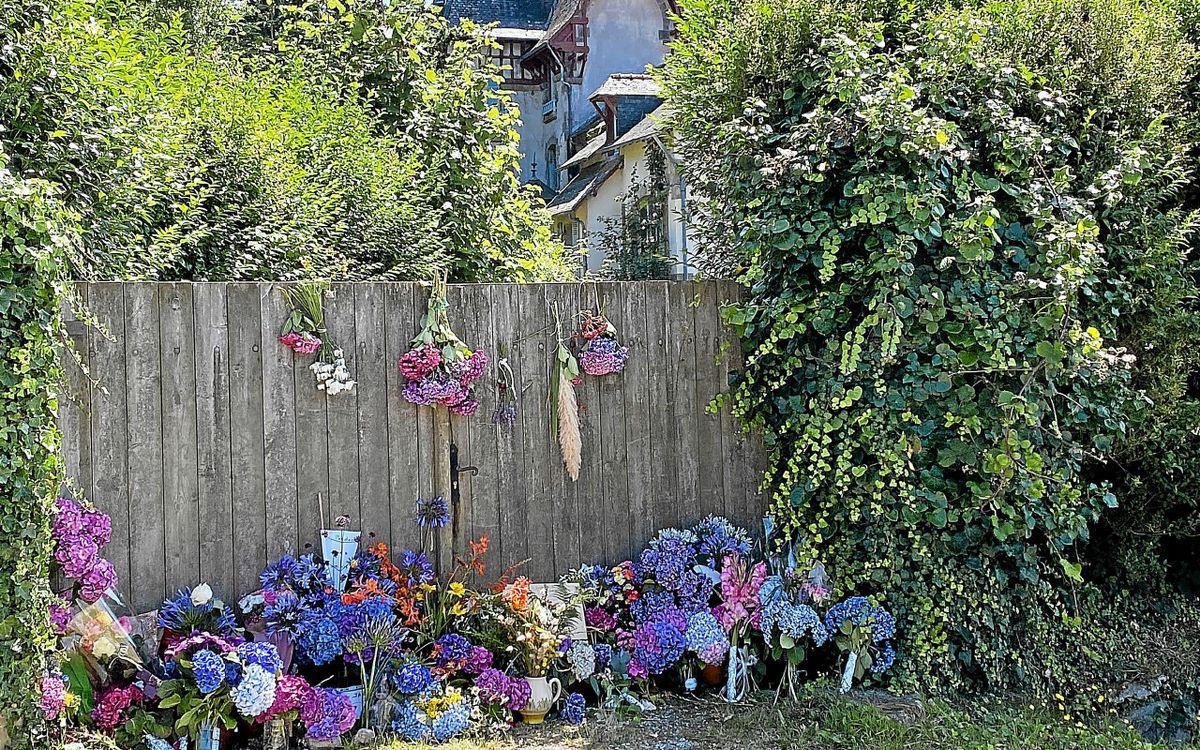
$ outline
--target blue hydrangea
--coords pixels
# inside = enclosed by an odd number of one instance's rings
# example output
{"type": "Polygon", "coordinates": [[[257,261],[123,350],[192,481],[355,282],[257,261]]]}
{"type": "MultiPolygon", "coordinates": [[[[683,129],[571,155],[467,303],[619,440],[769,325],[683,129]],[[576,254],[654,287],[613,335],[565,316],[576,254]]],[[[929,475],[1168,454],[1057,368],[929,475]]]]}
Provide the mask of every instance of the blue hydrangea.
{"type": "Polygon", "coordinates": [[[439,637],[436,642],[436,657],[440,665],[444,666],[451,662],[464,662],[470,659],[473,647],[471,641],[462,635],[451,633],[439,637]]]}
{"type": "Polygon", "coordinates": [[[393,674],[392,682],[398,692],[409,695],[424,695],[435,682],[436,678],[428,667],[420,663],[406,663],[393,674]]]}
{"type": "Polygon", "coordinates": [[[894,617],[881,607],[873,606],[867,598],[859,596],[848,598],[834,605],[825,615],[825,628],[830,633],[837,633],[847,621],[856,627],[869,630],[872,643],[879,643],[892,639],[895,635],[896,625],[894,617]]]}
{"type": "Polygon", "coordinates": [[[329,617],[322,614],[317,614],[307,619],[305,627],[301,629],[296,645],[298,654],[302,659],[315,666],[321,666],[331,663],[342,654],[342,642],[337,623],[329,617]]]}
{"type": "Polygon", "coordinates": [[[203,649],[192,655],[192,669],[197,687],[204,694],[210,694],[221,688],[226,682],[226,661],[213,651],[208,649],[203,649]]]}
{"type": "Polygon", "coordinates": [[[265,642],[246,642],[237,647],[236,652],[243,665],[247,666],[254,665],[260,666],[269,673],[274,674],[281,672],[283,668],[282,660],[277,649],[273,644],[265,642]]]}
{"type": "Polygon", "coordinates": [[[226,660],[225,663],[225,682],[232,687],[236,687],[241,681],[243,674],[242,664],[226,660]]]}
{"type": "Polygon", "coordinates": [[[582,694],[574,692],[568,694],[559,712],[560,716],[565,722],[575,725],[579,725],[584,723],[586,716],[586,700],[582,694]]]}
{"type": "Polygon", "coordinates": [[[695,535],[688,531],[682,531],[675,529],[667,529],[660,532],[640,556],[639,562],[644,574],[669,591],[676,591],[681,587],[683,578],[686,572],[691,571],[695,563],[695,535]]]}
{"type": "Polygon", "coordinates": [[[652,675],[661,674],[674,665],[683,656],[687,645],[684,635],[672,624],[659,620],[641,624],[634,632],[634,658],[652,675]]]}
{"type": "Polygon", "coordinates": [[[727,635],[716,618],[709,611],[695,613],[689,618],[686,636],[689,650],[693,651],[702,662],[715,666],[723,663],[727,655],[730,645],[727,635]]]}
{"type": "Polygon", "coordinates": [[[431,732],[434,740],[438,742],[444,742],[467,731],[470,724],[470,706],[466,700],[460,700],[435,718],[432,723],[431,732]]]}
{"type": "Polygon", "coordinates": [[[274,674],[268,671],[258,664],[251,664],[245,668],[240,684],[231,690],[230,694],[235,707],[241,715],[247,718],[254,718],[266,713],[274,703],[276,688],[276,680],[274,674]]]}
{"type": "Polygon", "coordinates": [[[410,701],[404,701],[397,708],[390,728],[403,740],[414,743],[426,741],[430,734],[429,728],[423,721],[423,716],[419,709],[410,701]]]}
{"type": "Polygon", "coordinates": [[[894,663],[896,659],[896,653],[892,644],[889,642],[883,644],[873,656],[870,671],[875,674],[882,673],[891,667],[894,663]]]}
{"type": "Polygon", "coordinates": [[[576,681],[582,681],[587,679],[595,673],[597,666],[596,654],[594,648],[586,641],[572,642],[566,653],[566,659],[572,674],[576,681]]]}
{"type": "Polygon", "coordinates": [[[643,593],[629,608],[634,622],[640,624],[654,619],[669,608],[675,607],[675,597],[671,592],[651,590],[643,593]]]}
{"type": "Polygon", "coordinates": [[[602,670],[608,668],[611,664],[613,653],[612,645],[601,643],[593,647],[597,669],[602,670]]]}

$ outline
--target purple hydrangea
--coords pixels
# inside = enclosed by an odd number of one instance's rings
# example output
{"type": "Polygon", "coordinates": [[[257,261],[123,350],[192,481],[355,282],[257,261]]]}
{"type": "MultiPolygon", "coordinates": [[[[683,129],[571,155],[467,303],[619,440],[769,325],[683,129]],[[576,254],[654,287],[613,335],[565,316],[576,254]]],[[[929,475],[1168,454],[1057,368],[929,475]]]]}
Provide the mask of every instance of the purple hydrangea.
{"type": "Polygon", "coordinates": [[[652,675],[662,674],[675,664],[683,655],[688,644],[682,632],[671,624],[661,620],[654,620],[639,625],[633,634],[634,660],[652,675]]]}
{"type": "Polygon", "coordinates": [[[457,668],[469,661],[472,656],[474,645],[464,636],[452,633],[439,637],[435,643],[434,655],[438,666],[444,668],[457,668]]]}
{"type": "Polygon", "coordinates": [[[484,375],[489,359],[483,350],[477,350],[468,357],[450,364],[448,368],[452,377],[456,378],[463,387],[467,387],[484,375]]]}
{"type": "Polygon", "coordinates": [[[480,700],[487,705],[502,706],[513,711],[519,711],[527,705],[531,695],[531,689],[527,681],[520,677],[511,677],[500,670],[495,668],[489,668],[482,671],[475,681],[475,685],[479,692],[480,700]]]}
{"type": "Polygon", "coordinates": [[[601,336],[591,339],[581,352],[578,360],[581,367],[588,375],[601,376],[622,371],[629,356],[629,349],[620,345],[615,339],[605,336],[601,336]]]}

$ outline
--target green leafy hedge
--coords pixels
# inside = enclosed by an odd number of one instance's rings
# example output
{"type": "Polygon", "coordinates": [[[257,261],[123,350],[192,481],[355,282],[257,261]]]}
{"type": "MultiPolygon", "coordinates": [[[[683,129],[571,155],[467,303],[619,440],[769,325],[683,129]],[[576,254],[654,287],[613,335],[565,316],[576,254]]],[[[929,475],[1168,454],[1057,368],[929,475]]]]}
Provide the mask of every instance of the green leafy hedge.
{"type": "Polygon", "coordinates": [[[965,10],[871,2],[686,0],[663,80],[675,114],[676,144],[690,170],[694,193],[707,197],[699,218],[709,268],[734,271],[751,289],[746,303],[728,311],[746,350],[746,366],[731,390],[732,409],[749,426],[763,431],[771,454],[765,478],[773,515],[808,554],[829,564],[839,589],[883,592],[901,619],[900,685],[960,689],[1035,688],[1081,692],[1116,674],[1111,655],[1091,648],[1147,611],[1144,601],[1099,615],[1088,545],[1095,523],[1118,505],[1107,462],[1151,406],[1138,358],[1155,355],[1142,334],[1170,318],[1191,289],[1184,246],[1193,221],[1179,206],[1187,176],[1191,110],[1186,91],[1196,56],[1170,11],[1124,0],[1011,0],[965,10]]]}
{"type": "Polygon", "coordinates": [[[562,248],[552,238],[540,199],[520,183],[516,110],[496,87],[500,74],[485,56],[495,42],[473,28],[457,28],[421,3],[309,2],[294,4],[64,0],[49,5],[7,0],[0,2],[8,27],[0,57],[10,72],[0,76],[0,137],[7,145],[15,171],[59,183],[69,206],[81,214],[85,254],[72,273],[85,279],[290,279],[316,276],[346,279],[424,279],[439,271],[461,280],[518,281],[551,277],[560,272],[562,248]]]}
{"type": "Polygon", "coordinates": [[[75,238],[49,183],[20,179],[4,168],[4,156],[0,152],[0,707],[0,711],[18,747],[39,747],[38,682],[45,671],[47,655],[55,646],[49,620],[50,516],[62,474],[57,453],[59,438],[56,422],[56,392],[60,382],[61,308],[66,262],[75,238]]]}

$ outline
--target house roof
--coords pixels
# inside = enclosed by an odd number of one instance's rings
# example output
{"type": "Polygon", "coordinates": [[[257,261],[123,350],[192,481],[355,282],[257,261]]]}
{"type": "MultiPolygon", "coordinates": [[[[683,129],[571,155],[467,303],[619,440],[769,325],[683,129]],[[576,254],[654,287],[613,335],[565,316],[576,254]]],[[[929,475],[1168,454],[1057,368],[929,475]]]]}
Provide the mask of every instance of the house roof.
{"type": "Polygon", "coordinates": [[[616,155],[606,160],[583,167],[579,173],[562,188],[547,205],[550,214],[555,215],[572,212],[611,176],[621,166],[621,158],[616,155]]]}
{"type": "Polygon", "coordinates": [[[450,19],[468,18],[480,24],[496,23],[501,27],[513,29],[531,29],[544,30],[549,23],[555,4],[555,0],[444,0],[443,14],[450,19]]]}
{"type": "Polygon", "coordinates": [[[598,135],[587,142],[585,146],[560,165],[560,170],[581,164],[588,160],[602,149],[606,143],[607,137],[603,132],[598,135]]]}
{"type": "Polygon", "coordinates": [[[616,73],[609,76],[601,86],[589,96],[589,100],[607,96],[636,96],[659,97],[660,93],[657,82],[648,75],[640,73],[616,73]]]}
{"type": "Polygon", "coordinates": [[[660,105],[612,143],[612,148],[618,148],[625,145],[650,138],[662,132],[665,128],[664,121],[670,116],[671,112],[668,105],[660,105]]]}

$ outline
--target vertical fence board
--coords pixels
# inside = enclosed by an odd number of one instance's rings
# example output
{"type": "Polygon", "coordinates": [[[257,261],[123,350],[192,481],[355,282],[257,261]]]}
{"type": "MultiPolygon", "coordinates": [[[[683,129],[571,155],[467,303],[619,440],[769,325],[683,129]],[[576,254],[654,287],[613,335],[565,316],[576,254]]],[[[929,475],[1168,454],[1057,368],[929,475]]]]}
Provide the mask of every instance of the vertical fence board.
{"type": "Polygon", "coordinates": [[[228,333],[229,338],[231,483],[233,503],[233,529],[231,539],[235,569],[236,596],[257,589],[259,574],[266,561],[267,530],[266,525],[264,443],[263,367],[261,347],[261,324],[260,285],[235,282],[227,287],[227,308],[230,314],[228,333]]]}
{"type": "MultiPolygon", "coordinates": [[[[91,420],[88,328],[70,305],[63,303],[63,319],[71,347],[63,347],[60,358],[63,369],[63,386],[58,395],[58,420],[63,440],[64,473],[78,486],[70,489],[73,494],[77,491],[85,496],[90,495],[91,481],[91,420]]],[[[81,284],[76,290],[78,313],[87,312],[87,287],[81,284]]]]}
{"type": "Polygon", "coordinates": [[[414,311],[414,286],[407,284],[386,284],[385,289],[386,362],[385,368],[388,445],[390,465],[389,480],[389,507],[392,545],[397,548],[419,548],[420,536],[414,520],[414,501],[421,490],[420,473],[420,460],[417,441],[418,421],[417,407],[406,400],[402,394],[406,380],[400,373],[397,366],[398,358],[408,350],[409,342],[418,331],[414,311]]]}
{"type": "MultiPolygon", "coordinates": [[[[602,560],[614,564],[627,558],[633,553],[630,532],[630,502],[628,472],[622,469],[627,465],[626,413],[626,388],[631,379],[629,371],[632,366],[630,362],[626,367],[626,371],[599,378],[600,436],[598,446],[603,468],[599,489],[600,501],[595,504],[602,509],[603,523],[600,528],[604,546],[602,560]]],[[[628,346],[633,333],[625,307],[625,285],[613,282],[597,284],[600,310],[614,326],[623,345],[628,346]]]]}
{"type": "Polygon", "coordinates": [[[231,471],[230,397],[228,326],[225,284],[206,283],[196,285],[193,294],[197,431],[197,464],[199,523],[200,580],[209,582],[217,591],[231,594],[236,590],[235,563],[231,543],[234,522],[231,471]]]}
{"type": "Polygon", "coordinates": [[[647,284],[628,284],[625,289],[625,324],[629,332],[626,345],[631,353],[626,367],[624,384],[626,447],[629,501],[629,538],[635,546],[651,538],[656,530],[653,478],[652,445],[650,386],[650,358],[654,350],[654,340],[647,332],[647,284]]]}
{"type": "Polygon", "coordinates": [[[521,341],[520,303],[516,294],[506,287],[497,286],[492,289],[492,307],[494,323],[496,367],[502,359],[513,371],[513,382],[517,413],[516,422],[511,428],[503,425],[494,426],[496,448],[495,471],[497,494],[500,501],[498,512],[498,523],[504,531],[499,552],[495,557],[504,568],[529,558],[526,534],[526,506],[527,494],[524,464],[523,437],[529,415],[526,410],[530,399],[535,397],[522,377],[523,359],[520,355],[526,343],[521,341]]]}
{"type": "MultiPolygon", "coordinates": [[[[407,403],[396,361],[419,329],[429,287],[405,283],[336,284],[326,303],[328,333],[345,351],[357,388],[330,398],[316,389],[307,358],[293,355],[275,341],[287,308],[276,284],[99,284],[79,285],[93,316],[109,330],[73,331],[98,383],[94,386],[68,364],[69,383],[81,398],[60,408],[68,473],[114,519],[114,540],[106,549],[137,609],[154,607],[165,590],[206,579],[229,600],[256,588],[258,573],[268,558],[318,542],[317,529],[342,513],[396,549],[420,546],[412,502],[440,490],[434,479],[449,464],[444,448],[435,445],[435,410],[407,403]],[[324,498],[326,518],[319,515],[317,496],[324,498]]],[[[707,415],[706,408],[742,361],[734,334],[720,324],[719,306],[741,298],[738,286],[718,283],[590,283],[451,286],[451,322],[466,344],[486,350],[492,363],[475,388],[480,410],[470,418],[454,417],[447,426],[463,465],[479,466],[479,476],[462,475],[456,528],[444,535],[440,565],[484,532],[492,539],[491,570],[529,558],[525,574],[548,581],[584,562],[617,562],[635,553],[661,526],[689,524],[707,513],[723,513],[740,522],[755,524],[763,506],[756,487],[764,456],[759,440],[740,435],[727,408],[707,415]],[[632,354],[624,373],[586,379],[577,389],[584,458],[578,482],[569,481],[550,424],[549,377],[556,344],[555,308],[564,339],[576,330],[578,310],[600,307],[632,354]],[[498,362],[504,357],[514,371],[519,415],[512,430],[491,424],[498,362]]]]}
{"type": "Polygon", "coordinates": [[[163,508],[166,560],[166,581],[199,580],[201,575],[199,528],[198,416],[195,396],[196,392],[193,293],[191,284],[171,283],[158,285],[158,305],[160,313],[160,367],[162,386],[162,426],[163,508]]]}
{"type": "Polygon", "coordinates": [[[698,453],[699,423],[696,400],[696,380],[697,376],[694,301],[698,289],[693,284],[672,284],[668,290],[668,344],[665,362],[667,379],[673,390],[670,406],[672,410],[672,422],[675,427],[675,443],[676,493],[671,500],[689,510],[691,517],[702,517],[706,514],[700,502],[698,453]]]}
{"type": "Polygon", "coordinates": [[[724,488],[724,452],[721,417],[708,411],[714,397],[726,387],[717,358],[720,341],[720,323],[716,306],[717,294],[713,284],[701,284],[699,288],[700,302],[694,314],[696,333],[696,412],[698,423],[698,446],[700,507],[703,513],[729,515],[734,508],[726,507],[724,488]]]}
{"type": "Polygon", "coordinates": [[[87,285],[87,299],[95,324],[88,332],[89,361],[93,383],[89,389],[91,421],[90,446],[94,464],[91,480],[90,497],[97,507],[110,515],[113,528],[112,538],[104,550],[105,557],[112,562],[119,579],[119,587],[132,601],[130,515],[128,468],[128,443],[130,432],[127,410],[128,388],[126,373],[125,305],[123,284],[106,282],[87,285]]]}
{"type": "Polygon", "coordinates": [[[523,380],[530,384],[529,396],[526,400],[523,435],[524,461],[527,494],[524,520],[527,550],[530,561],[526,568],[528,575],[536,580],[546,580],[553,572],[553,526],[559,522],[557,508],[549,480],[563,471],[559,448],[550,431],[549,377],[551,359],[555,352],[554,322],[548,303],[548,284],[520,288],[521,303],[520,316],[523,357],[523,380]]]}
{"type": "MultiPolygon", "coordinates": [[[[329,510],[334,518],[344,515],[350,519],[350,528],[364,530],[360,498],[358,447],[358,386],[353,390],[326,397],[328,426],[328,460],[330,484],[329,510]]],[[[345,355],[347,365],[352,375],[357,372],[354,284],[339,283],[333,285],[324,302],[325,318],[328,334],[345,355]]]]}
{"type": "Polygon", "coordinates": [[[295,553],[299,538],[298,517],[296,452],[295,379],[293,368],[294,353],[278,341],[279,328],[290,311],[282,295],[282,284],[260,286],[260,343],[263,369],[264,477],[267,538],[267,559],[274,559],[285,553],[295,553]]]}
{"type": "Polygon", "coordinates": [[[389,499],[389,477],[391,472],[389,458],[387,408],[387,370],[384,286],[373,284],[355,284],[356,369],[351,372],[356,382],[358,433],[358,460],[362,529],[365,535],[374,534],[376,540],[391,543],[391,509],[389,499]]]}
{"type": "Polygon", "coordinates": [[[132,600],[141,609],[153,607],[166,592],[166,543],[164,529],[162,387],[160,350],[159,311],[155,284],[124,285],[126,313],[131,320],[139,321],[138,325],[126,326],[126,370],[128,401],[129,441],[130,559],[138,565],[138,574],[131,576],[132,600]]]}

